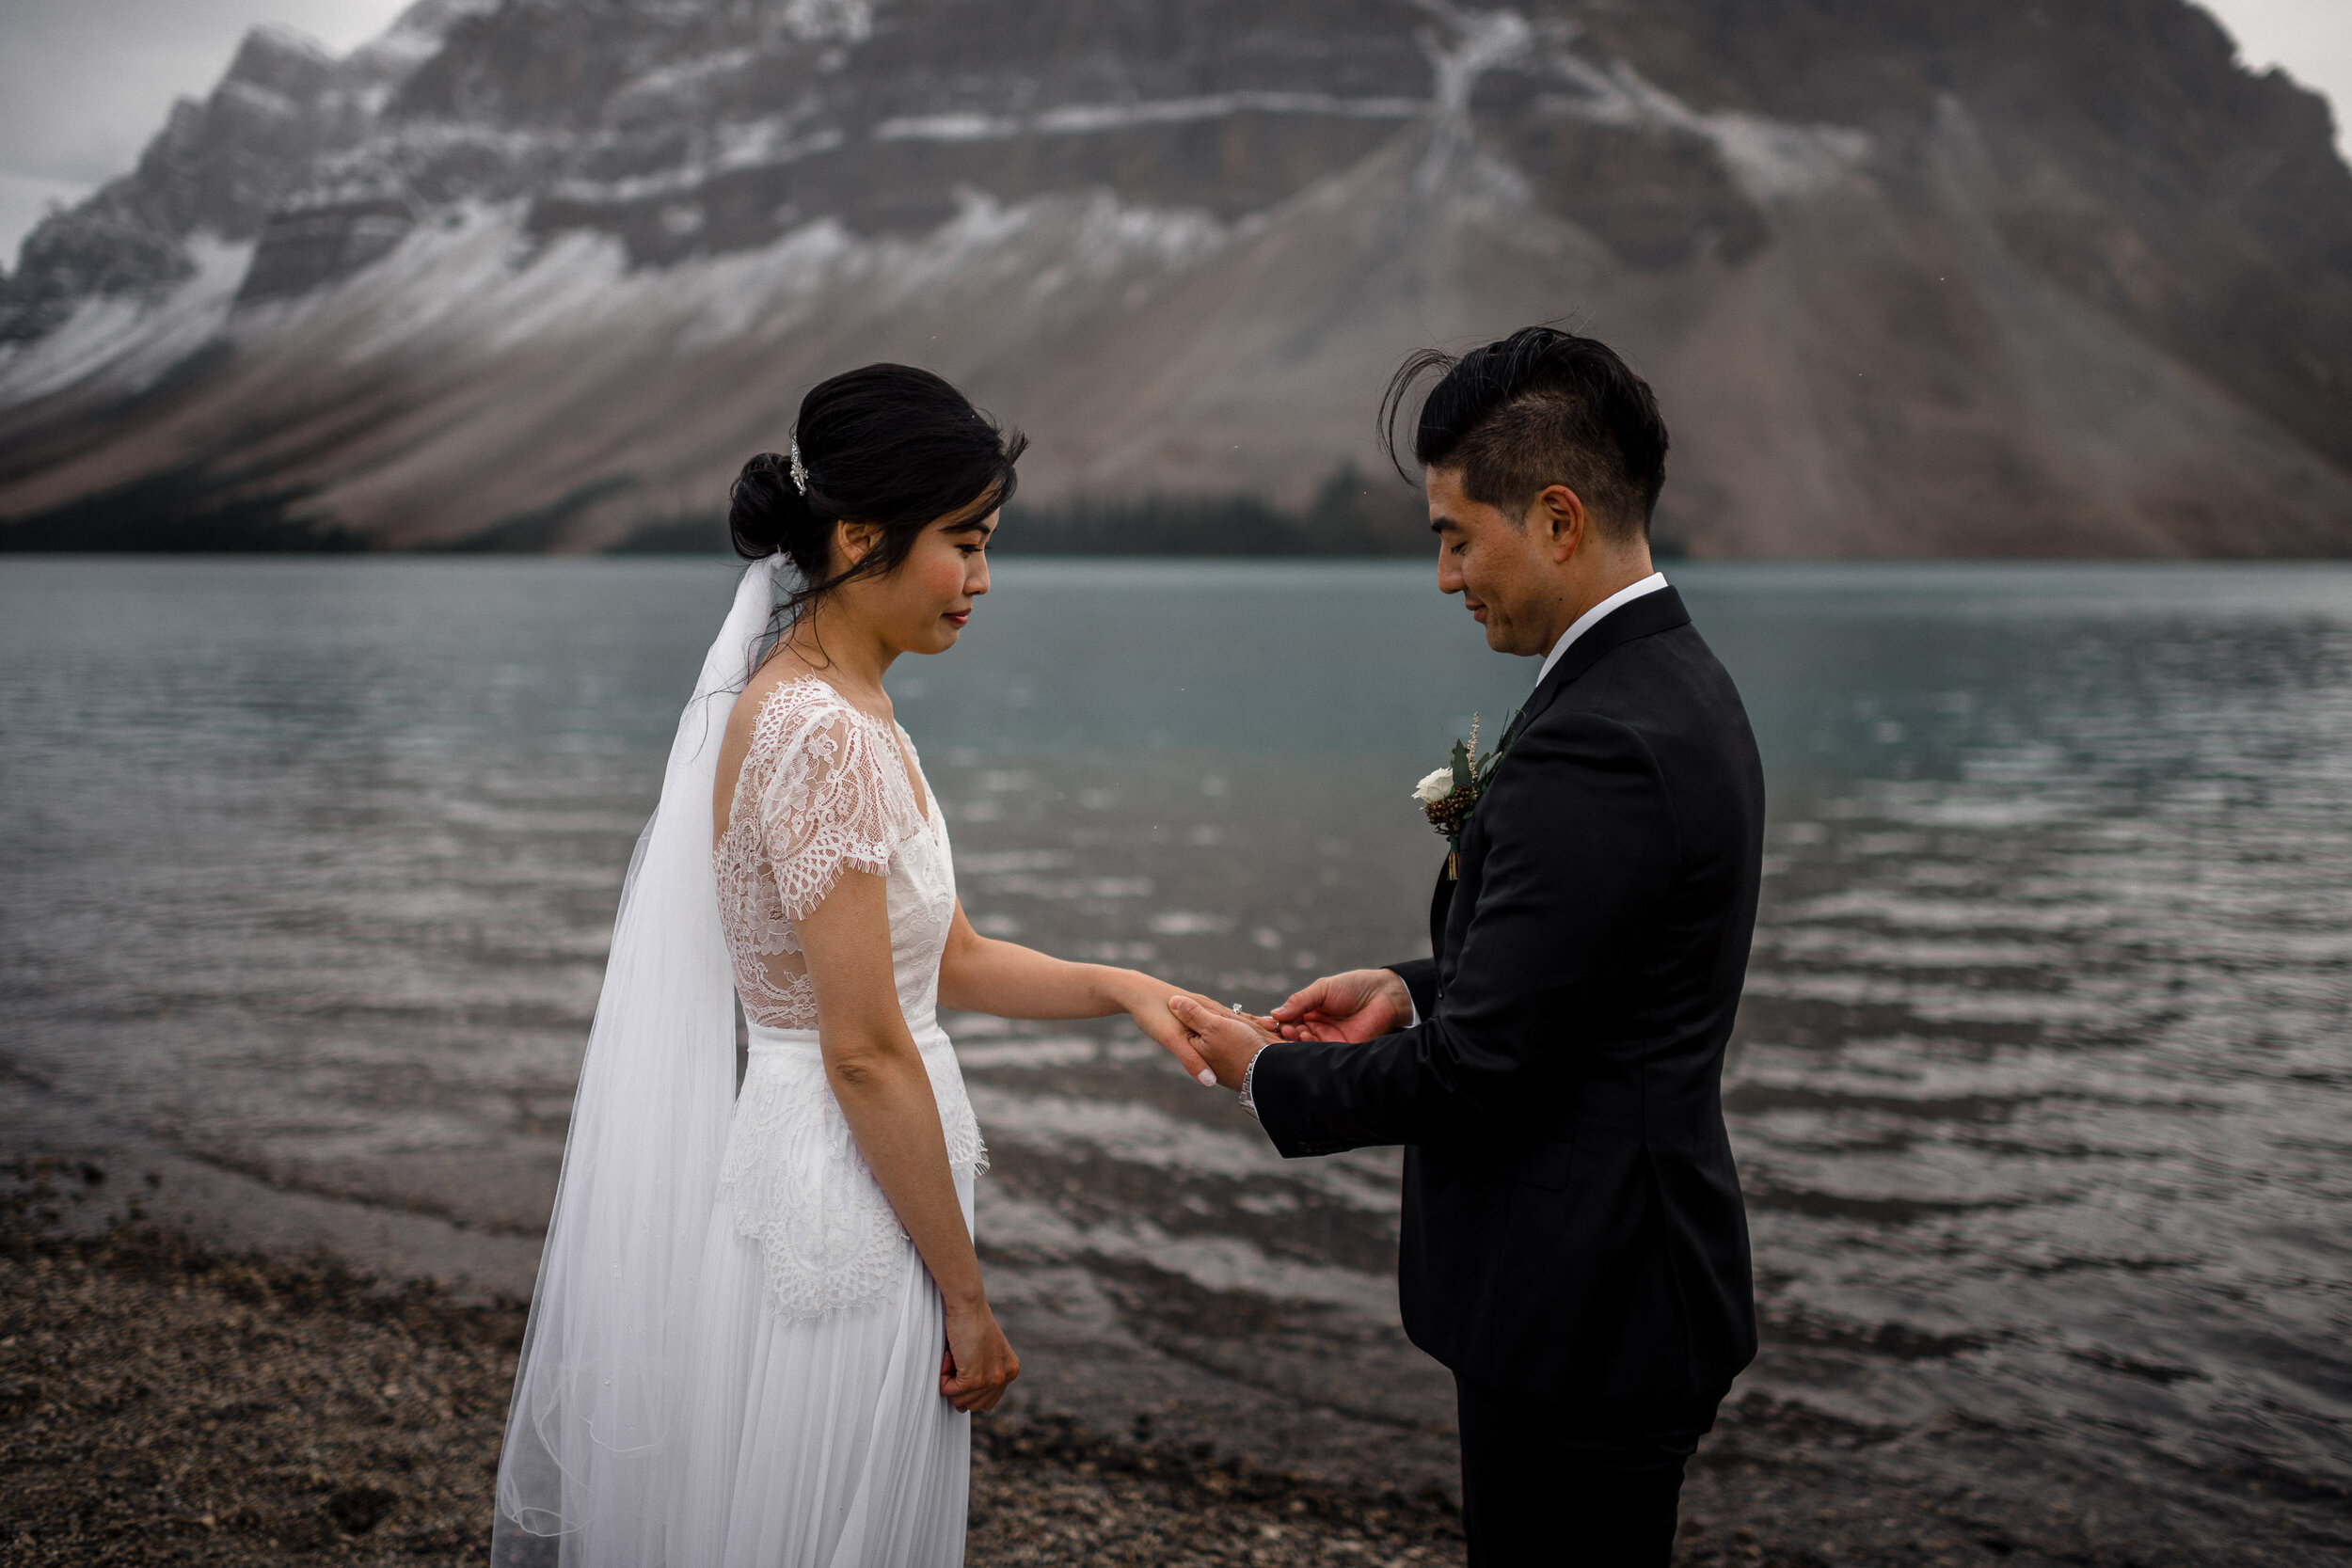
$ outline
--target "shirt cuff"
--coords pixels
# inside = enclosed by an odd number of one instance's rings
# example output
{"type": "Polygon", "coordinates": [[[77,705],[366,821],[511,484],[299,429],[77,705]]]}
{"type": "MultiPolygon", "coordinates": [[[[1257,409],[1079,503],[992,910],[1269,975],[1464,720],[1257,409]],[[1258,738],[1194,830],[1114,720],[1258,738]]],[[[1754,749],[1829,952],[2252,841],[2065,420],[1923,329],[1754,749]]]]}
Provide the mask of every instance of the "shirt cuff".
{"type": "Polygon", "coordinates": [[[1255,1119],[1261,1119],[1254,1100],[1254,1076],[1257,1066],[1268,1047],[1263,1044],[1252,1055],[1246,1069],[1240,1090],[1240,1106],[1255,1119]]]}

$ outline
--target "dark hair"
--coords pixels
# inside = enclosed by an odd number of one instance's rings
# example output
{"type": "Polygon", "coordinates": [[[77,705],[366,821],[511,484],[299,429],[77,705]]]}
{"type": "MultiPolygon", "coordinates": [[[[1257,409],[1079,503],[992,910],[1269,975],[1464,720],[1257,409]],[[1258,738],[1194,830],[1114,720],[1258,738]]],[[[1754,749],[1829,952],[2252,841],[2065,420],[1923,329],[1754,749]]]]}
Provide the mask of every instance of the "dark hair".
{"type": "Polygon", "coordinates": [[[1622,542],[1645,535],[1664,479],[1669,436],[1649,386],[1613,350],[1597,340],[1536,325],[1456,357],[1435,349],[1419,350],[1398,369],[1383,399],[1380,417],[1383,444],[1401,473],[1395,422],[1414,383],[1433,370],[1443,373],[1421,407],[1411,449],[1420,465],[1460,468],[1466,496],[1518,517],[1545,487],[1565,483],[1586,503],[1603,535],[1622,542]]]}
{"type": "Polygon", "coordinates": [[[1015,465],[1027,445],[1025,436],[1005,431],[939,375],[913,367],[882,363],[843,372],[809,390],[793,427],[806,489],[794,480],[790,456],[764,451],[746,463],[732,489],[727,521],[737,554],[755,561],[782,550],[803,579],[779,610],[780,622],[787,627],[825,595],[857,578],[887,575],[902,563],[924,530],[942,516],[968,513],[978,516],[1008,502],[1016,489],[1015,465]],[[859,562],[837,573],[831,570],[835,524],[845,520],[877,525],[882,538],[859,562]]]}

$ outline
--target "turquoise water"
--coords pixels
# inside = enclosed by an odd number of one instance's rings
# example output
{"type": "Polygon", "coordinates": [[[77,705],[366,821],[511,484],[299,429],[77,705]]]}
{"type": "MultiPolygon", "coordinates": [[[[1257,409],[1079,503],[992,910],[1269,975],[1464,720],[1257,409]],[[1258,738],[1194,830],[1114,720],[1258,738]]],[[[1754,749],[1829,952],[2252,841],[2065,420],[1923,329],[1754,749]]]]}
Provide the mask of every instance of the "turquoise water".
{"type": "MultiPolygon", "coordinates": [[[[1989,1465],[2062,1449],[2128,1494],[2277,1497],[2333,1509],[2352,1479],[2352,572],[2342,568],[1685,566],[1670,571],[1750,703],[1773,789],[1768,895],[1726,1095],[1754,1215],[1769,1346],[1741,1395],[1802,1408],[1906,1465],[1950,1470],[1959,1432],[1989,1465]]],[[[685,685],[732,588],[728,571],[705,562],[15,561],[0,569],[0,1093],[49,1096],[278,1181],[527,1232],[542,1222],[613,898],[685,685]]],[[[964,902],[985,929],[1264,1004],[1320,971],[1413,954],[1439,847],[1406,795],[1477,713],[1491,736],[1531,681],[1412,565],[1010,562],[954,654],[902,666],[892,686],[954,827],[964,902]]],[[[1441,1417],[1442,1382],[1393,1337],[1393,1155],[1282,1165],[1232,1112],[1107,1028],[1033,1030],[964,1020],[957,1031],[995,1160],[980,1227],[1009,1300],[1104,1324],[1089,1342],[1165,1354],[1211,1399],[1221,1377],[1398,1431],[1441,1417]],[[1202,1302],[1257,1301],[1254,1337],[1221,1336],[1202,1302]],[[1348,1373],[1374,1354],[1396,1368],[1369,1393],[1348,1373]]]]}

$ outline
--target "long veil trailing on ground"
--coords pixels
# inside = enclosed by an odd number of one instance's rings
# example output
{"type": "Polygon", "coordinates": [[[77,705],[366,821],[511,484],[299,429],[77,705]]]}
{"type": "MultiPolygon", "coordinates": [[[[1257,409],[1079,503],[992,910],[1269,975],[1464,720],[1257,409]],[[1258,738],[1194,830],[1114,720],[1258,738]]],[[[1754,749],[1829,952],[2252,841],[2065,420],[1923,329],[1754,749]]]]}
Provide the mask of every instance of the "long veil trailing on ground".
{"type": "Polygon", "coordinates": [[[678,1405],[695,1293],[735,1087],[734,984],[718,906],[713,859],[713,789],[730,702],[745,682],[774,600],[779,554],[748,568],[678,723],[656,812],[640,838],[620,902],[608,965],[577,1090],[557,1196],[526,1331],[498,1479],[493,1562],[583,1568],[655,1568],[665,1561],[664,1512],[678,1497],[689,1413],[678,1405]]]}

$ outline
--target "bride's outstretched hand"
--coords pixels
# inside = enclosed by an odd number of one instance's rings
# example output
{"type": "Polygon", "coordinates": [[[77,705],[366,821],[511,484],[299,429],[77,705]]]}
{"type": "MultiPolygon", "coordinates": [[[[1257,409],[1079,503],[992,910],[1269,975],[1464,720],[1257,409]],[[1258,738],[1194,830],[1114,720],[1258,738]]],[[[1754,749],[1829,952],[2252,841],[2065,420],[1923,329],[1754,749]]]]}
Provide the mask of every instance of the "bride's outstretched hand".
{"type": "MultiPolygon", "coordinates": [[[[1200,994],[1186,992],[1146,975],[1137,974],[1130,994],[1121,994],[1120,1001],[1139,1030],[1174,1056],[1190,1075],[1205,1085],[1215,1085],[1217,1078],[1197,1048],[1193,1034],[1170,1012],[1168,1003],[1171,994],[1188,994],[1205,1007],[1228,1012],[1226,1006],[1200,994]]],[[[1235,1012],[1268,1040],[1278,1038],[1273,1019],[1235,1012]]]]}
{"type": "Polygon", "coordinates": [[[1216,1083],[1237,1091],[1243,1086],[1249,1063],[1263,1048],[1282,1039],[1271,1019],[1263,1019],[1190,993],[1179,993],[1168,999],[1169,1014],[1185,1029],[1190,1049],[1207,1062],[1216,1083]]]}
{"type": "Polygon", "coordinates": [[[985,1303],[973,1307],[949,1307],[946,1311],[946,1345],[941,1368],[940,1392],[959,1412],[991,1411],[1020,1372],[1020,1361],[985,1303]]]}
{"type": "Polygon", "coordinates": [[[1271,1019],[1284,1039],[1357,1044],[1408,1026],[1412,1014],[1412,997],[1401,978],[1391,970],[1372,968],[1317,979],[1274,1009],[1271,1019]]]}

